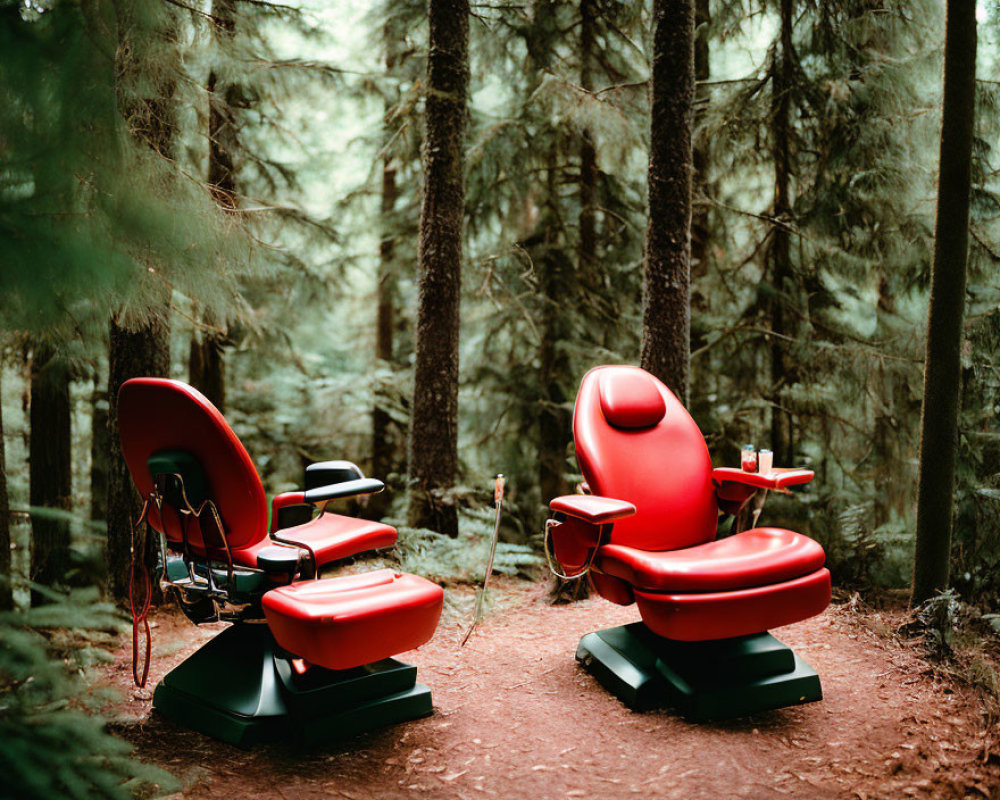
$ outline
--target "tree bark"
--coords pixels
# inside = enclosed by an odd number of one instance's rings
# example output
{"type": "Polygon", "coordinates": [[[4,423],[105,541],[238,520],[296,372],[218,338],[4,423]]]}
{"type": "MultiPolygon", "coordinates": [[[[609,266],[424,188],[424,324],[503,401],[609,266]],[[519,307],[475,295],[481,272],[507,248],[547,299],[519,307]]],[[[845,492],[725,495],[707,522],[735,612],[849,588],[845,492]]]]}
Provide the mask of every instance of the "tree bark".
{"type": "MultiPolygon", "coordinates": [[[[708,179],[709,151],[708,144],[702,138],[693,143],[692,155],[693,171],[691,238],[691,281],[692,287],[691,304],[693,310],[704,309],[705,299],[698,290],[699,280],[707,275],[710,231],[708,216],[708,179]]],[[[703,115],[708,103],[708,90],[699,84],[710,79],[710,50],[708,28],[711,22],[709,0],[695,0],[695,19],[694,70],[696,83],[694,119],[696,124],[703,115]]]]}
{"type": "Polygon", "coordinates": [[[464,142],[467,112],[469,11],[468,0],[429,0],[430,31],[425,119],[424,166],[424,193],[421,214],[419,250],[420,287],[416,337],[415,387],[408,449],[411,489],[408,516],[410,525],[432,528],[455,537],[458,532],[457,508],[447,492],[454,485],[458,467],[457,436],[459,353],[459,325],[464,205],[464,142]]]}
{"type": "MultiPolygon", "coordinates": [[[[209,125],[208,182],[211,193],[217,204],[228,213],[235,215],[239,212],[236,180],[235,153],[238,147],[235,109],[244,105],[243,90],[238,84],[221,84],[214,68],[209,75],[207,87],[209,110],[208,119],[209,125]]],[[[206,326],[202,333],[197,361],[199,382],[191,382],[223,413],[226,400],[225,369],[225,349],[229,341],[229,331],[219,325],[217,315],[210,309],[205,309],[203,320],[206,326]]],[[[233,0],[212,0],[213,29],[217,43],[232,38],[235,34],[236,17],[233,0]]],[[[188,372],[196,372],[192,366],[188,372]]]]}
{"type": "MultiPolygon", "coordinates": [[[[599,174],[595,144],[591,132],[585,129],[580,136],[579,148],[580,158],[579,199],[580,203],[578,261],[581,275],[586,274],[593,266],[597,258],[597,235],[596,231],[597,197],[599,174]]],[[[593,76],[593,64],[596,44],[597,0],[581,0],[580,49],[580,87],[589,92],[594,89],[593,76]]]]}
{"type": "Polygon", "coordinates": [[[946,16],[944,86],[937,207],[922,407],[915,557],[911,603],[917,605],[949,587],[953,495],[957,437],[967,260],[972,145],[975,117],[976,5],[968,0],[948,0],[946,16]]]}
{"type": "Polygon", "coordinates": [[[127,326],[117,314],[111,318],[109,331],[108,434],[110,450],[107,503],[107,528],[108,586],[111,596],[120,601],[127,599],[132,523],[137,517],[141,507],[140,497],[135,489],[122,454],[118,429],[118,391],[126,380],[136,377],[166,377],[169,373],[169,352],[170,334],[167,312],[152,310],[148,319],[138,326],[127,326]]]}
{"type": "MultiPolygon", "coordinates": [[[[31,365],[29,460],[29,502],[32,507],[69,512],[71,506],[71,437],[70,372],[68,362],[49,344],[39,344],[33,353],[31,365]]],[[[70,565],[70,527],[67,519],[50,517],[32,510],[31,580],[46,587],[63,584],[70,565]]],[[[32,590],[32,604],[45,603],[45,595],[32,590]]]]}
{"type": "Polygon", "coordinates": [[[772,70],[772,156],[774,164],[774,189],[773,216],[777,222],[770,232],[771,242],[769,253],[773,291],[770,307],[771,347],[771,447],[776,465],[787,465],[793,463],[792,418],[781,397],[781,390],[793,381],[794,366],[789,357],[786,336],[793,335],[786,307],[794,293],[794,276],[791,263],[791,240],[788,228],[792,215],[790,192],[792,165],[791,93],[793,80],[793,0],[781,0],[779,41],[772,70]]]}
{"type": "Polygon", "coordinates": [[[690,295],[692,152],[694,81],[694,0],[653,0],[653,64],[651,80],[651,138],[648,176],[649,208],[644,277],[644,310],[641,365],[664,382],[683,403],[687,401],[690,361],[690,295]]]}
{"type": "MultiPolygon", "coordinates": [[[[571,437],[571,418],[563,406],[567,399],[562,383],[569,370],[568,360],[563,344],[569,335],[565,319],[567,275],[573,271],[569,255],[559,244],[560,226],[555,212],[549,211],[543,219],[541,236],[533,238],[536,243],[529,251],[537,268],[542,304],[540,319],[541,334],[538,352],[538,376],[539,390],[537,424],[537,470],[542,503],[546,505],[551,498],[567,493],[568,488],[564,475],[566,447],[571,437]]],[[[557,203],[560,170],[557,145],[549,149],[546,176],[547,205],[557,203]]],[[[544,505],[538,525],[544,521],[547,509],[544,505]]]]}
{"type": "MultiPolygon", "coordinates": [[[[399,192],[394,154],[390,150],[389,144],[392,136],[391,117],[395,109],[397,98],[387,93],[383,107],[382,172],[379,221],[381,231],[380,235],[376,293],[377,306],[376,323],[375,359],[384,366],[395,367],[394,337],[396,321],[397,268],[395,261],[395,214],[399,192]]],[[[376,383],[372,413],[372,475],[383,480],[396,469],[396,448],[391,436],[392,418],[385,407],[386,399],[384,388],[376,383]]],[[[385,74],[391,76],[396,66],[396,34],[387,21],[383,31],[383,43],[385,47],[385,74]]],[[[391,497],[388,490],[372,497],[369,502],[368,512],[375,518],[381,518],[387,510],[391,497]]]]}
{"type": "MultiPolygon", "coordinates": [[[[2,407],[2,401],[0,401],[0,611],[6,611],[13,608],[13,581],[9,500],[2,407]]],[[[0,398],[2,398],[2,365],[0,365],[0,398]]]]}
{"type": "MultiPolygon", "coordinates": [[[[136,318],[128,318],[120,311],[112,311],[109,322],[108,431],[109,447],[107,505],[107,580],[110,594],[118,603],[127,601],[132,521],[137,517],[141,506],[122,454],[118,428],[118,392],[124,381],[136,377],[167,377],[170,365],[170,334],[169,315],[171,290],[158,278],[163,265],[149,265],[151,274],[143,275],[143,280],[152,281],[151,288],[155,299],[136,318]]],[[[176,118],[174,105],[175,77],[169,68],[156,75],[140,75],[143,66],[134,49],[150,43],[132,41],[132,7],[129,2],[116,4],[119,31],[116,69],[119,111],[126,120],[131,135],[140,143],[167,158],[173,155],[176,118]],[[124,87],[128,82],[147,83],[154,94],[138,101],[128,101],[124,87]]],[[[171,31],[161,31],[163,43],[173,44],[171,31]]]]}
{"type": "Polygon", "coordinates": [[[90,520],[95,521],[105,521],[107,516],[108,462],[110,447],[108,424],[108,404],[106,390],[100,386],[100,380],[95,368],[94,387],[91,397],[91,425],[90,520]]]}

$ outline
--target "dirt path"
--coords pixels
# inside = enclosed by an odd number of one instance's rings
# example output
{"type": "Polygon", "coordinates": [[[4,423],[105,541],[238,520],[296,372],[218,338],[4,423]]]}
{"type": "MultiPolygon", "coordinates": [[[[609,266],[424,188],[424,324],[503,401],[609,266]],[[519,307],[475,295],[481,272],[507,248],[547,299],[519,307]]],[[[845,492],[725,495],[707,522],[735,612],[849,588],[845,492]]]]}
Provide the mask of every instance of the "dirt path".
{"type": "MultiPolygon", "coordinates": [[[[637,620],[635,608],[619,608],[597,598],[567,607],[548,607],[542,586],[506,583],[503,605],[484,622],[464,649],[458,648],[466,618],[450,614],[430,644],[407,656],[434,693],[435,714],[428,718],[360,737],[350,744],[301,753],[277,744],[246,752],[179,728],[149,713],[149,700],[132,697],[115,708],[140,758],[163,766],[186,781],[185,798],[255,798],[259,800],[310,798],[482,797],[575,798],[660,797],[687,800],[737,798],[1000,798],[1000,758],[989,756],[980,701],[970,692],[933,677],[913,654],[893,647],[859,623],[854,613],[832,607],[824,616],[782,629],[777,633],[819,672],[826,698],[820,703],[764,713],[728,723],[690,724],[668,712],[631,713],[574,663],[575,645],[585,632],[637,620]]],[[[165,611],[157,616],[155,660],[150,685],[213,633],[165,611]]],[[[131,696],[128,653],[122,649],[111,678],[131,696]]],[[[467,605],[468,592],[455,591],[460,605],[467,605]]]]}

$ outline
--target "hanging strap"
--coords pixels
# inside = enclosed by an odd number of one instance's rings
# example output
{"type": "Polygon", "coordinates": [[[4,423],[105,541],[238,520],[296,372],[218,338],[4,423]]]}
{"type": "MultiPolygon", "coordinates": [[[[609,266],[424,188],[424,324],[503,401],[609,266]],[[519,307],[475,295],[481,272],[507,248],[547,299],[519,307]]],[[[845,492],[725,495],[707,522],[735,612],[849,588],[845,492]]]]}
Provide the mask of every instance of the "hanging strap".
{"type": "Polygon", "coordinates": [[[136,523],[130,521],[131,531],[129,581],[129,602],[132,619],[132,669],[135,685],[140,688],[146,687],[151,658],[151,634],[148,617],[152,599],[152,586],[146,559],[146,552],[148,523],[147,516],[150,501],[147,497],[136,523]],[[142,578],[141,593],[137,603],[136,596],[136,576],[137,562],[142,578]]]}

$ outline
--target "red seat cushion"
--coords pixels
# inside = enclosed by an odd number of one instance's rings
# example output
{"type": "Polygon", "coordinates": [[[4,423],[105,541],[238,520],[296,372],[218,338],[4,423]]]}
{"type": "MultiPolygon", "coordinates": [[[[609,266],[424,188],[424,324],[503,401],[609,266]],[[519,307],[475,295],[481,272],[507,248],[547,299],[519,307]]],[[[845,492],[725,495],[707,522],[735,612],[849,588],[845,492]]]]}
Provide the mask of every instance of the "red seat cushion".
{"type": "Polygon", "coordinates": [[[624,580],[637,589],[656,592],[715,592],[749,588],[788,581],[811,573],[823,567],[826,557],[821,546],[810,538],[785,529],[764,527],[749,530],[731,537],[673,551],[646,551],[622,545],[610,544],[600,548],[598,563],[601,571],[624,580]]]}
{"type": "Polygon", "coordinates": [[[280,647],[313,664],[335,670],[348,669],[377,661],[418,647],[430,639],[437,625],[443,605],[443,588],[419,576],[397,573],[386,569],[362,574],[319,580],[304,581],[274,589],[263,595],[262,606],[269,626],[280,647]]]}
{"type": "Polygon", "coordinates": [[[635,599],[645,625],[659,636],[680,641],[708,641],[748,635],[794,623],[821,613],[828,606],[831,595],[830,572],[821,568],[806,575],[788,581],[744,589],[715,592],[675,594],[634,590],[635,599]]]}
{"type": "Polygon", "coordinates": [[[336,560],[363,552],[392,546],[397,541],[397,532],[393,527],[377,522],[326,512],[307,523],[277,531],[272,535],[276,539],[303,545],[315,553],[318,567],[336,560]]]}

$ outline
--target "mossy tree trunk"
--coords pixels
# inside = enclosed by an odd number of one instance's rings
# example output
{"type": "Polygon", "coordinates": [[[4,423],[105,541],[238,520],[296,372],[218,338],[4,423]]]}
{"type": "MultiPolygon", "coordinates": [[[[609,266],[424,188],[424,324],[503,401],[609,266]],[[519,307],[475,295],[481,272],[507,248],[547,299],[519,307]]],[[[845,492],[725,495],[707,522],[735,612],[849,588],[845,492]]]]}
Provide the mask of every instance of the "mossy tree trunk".
{"type": "Polygon", "coordinates": [[[409,474],[411,485],[408,514],[409,525],[431,528],[455,537],[458,532],[457,506],[448,491],[454,486],[458,468],[457,433],[459,359],[459,325],[464,205],[464,144],[467,112],[469,11],[468,0],[429,0],[430,29],[425,120],[424,185],[418,257],[420,276],[416,342],[415,386],[408,449],[409,474]]]}
{"type": "MultiPolygon", "coordinates": [[[[396,157],[389,146],[392,136],[392,120],[397,98],[393,94],[386,94],[383,111],[383,149],[381,169],[379,264],[377,273],[375,359],[383,367],[395,368],[395,341],[397,279],[396,250],[396,227],[395,214],[400,192],[397,183],[396,157]]],[[[372,475],[383,480],[396,469],[396,450],[391,433],[393,422],[387,407],[384,388],[376,383],[372,413],[372,475]]],[[[396,33],[387,21],[383,31],[383,44],[385,48],[385,74],[391,76],[397,64],[396,45],[396,33]]],[[[392,496],[388,490],[370,498],[368,512],[376,519],[385,514],[392,496]]]]}
{"type": "MultiPolygon", "coordinates": [[[[216,70],[211,69],[207,84],[208,106],[208,183],[211,194],[220,208],[233,215],[238,213],[235,154],[238,147],[236,110],[245,104],[242,88],[238,84],[222,82],[216,70]]],[[[189,379],[220,411],[224,411],[226,402],[225,349],[229,342],[229,332],[210,307],[201,314],[204,325],[200,340],[193,334],[190,353],[189,379]]],[[[213,30],[216,42],[220,45],[235,36],[236,20],[234,0],[212,0],[213,30]]]]}
{"type": "Polygon", "coordinates": [[[662,380],[683,402],[687,401],[690,360],[690,295],[692,152],[694,82],[694,0],[653,0],[653,64],[651,80],[651,132],[648,177],[649,209],[644,276],[644,308],[641,365],[662,380]]]}
{"type": "MultiPolygon", "coordinates": [[[[46,586],[63,585],[70,566],[70,527],[68,519],[49,516],[34,509],[50,509],[54,511],[69,511],[71,506],[71,414],[69,365],[51,344],[39,343],[34,350],[31,363],[29,458],[29,500],[31,507],[32,537],[30,574],[33,582],[46,586]]],[[[32,604],[45,602],[44,594],[32,590],[32,604]]]]}
{"type": "MultiPolygon", "coordinates": [[[[561,384],[568,366],[564,352],[559,359],[554,358],[557,344],[567,335],[567,331],[555,329],[562,317],[561,308],[566,301],[565,286],[567,280],[551,267],[546,274],[561,278],[558,282],[550,278],[544,281],[546,289],[546,308],[540,353],[543,368],[541,387],[549,386],[539,417],[540,448],[548,439],[548,447],[542,451],[548,463],[539,458],[541,497],[543,504],[569,490],[565,477],[566,448],[572,437],[572,416],[563,406],[567,399],[561,384]]],[[[579,214],[578,220],[579,236],[577,247],[577,280],[587,285],[600,286],[589,278],[599,268],[597,224],[599,170],[595,142],[590,130],[584,129],[579,136],[580,173],[578,178],[579,214]]],[[[598,9],[596,0],[581,0],[579,53],[580,59],[580,87],[588,92],[594,91],[594,66],[598,9]]],[[[555,577],[548,597],[552,603],[566,603],[586,598],[589,594],[589,580],[566,581],[555,577]]],[[[555,195],[555,167],[550,170],[550,197],[555,195]]]]}
{"type": "Polygon", "coordinates": [[[789,227],[792,215],[791,195],[792,161],[792,145],[791,96],[794,74],[792,33],[794,21],[793,0],[780,0],[780,23],[779,40],[771,73],[772,91],[771,97],[772,153],[774,173],[773,225],[768,253],[773,295],[770,300],[771,358],[771,447],[776,465],[792,464],[794,447],[791,414],[782,399],[782,390],[795,381],[794,367],[788,351],[788,337],[794,335],[788,306],[795,295],[795,278],[791,261],[791,235],[789,227]]]}
{"type": "Polygon", "coordinates": [[[937,206],[921,424],[916,543],[911,603],[918,604],[948,588],[950,573],[952,514],[959,403],[968,243],[972,141],[975,121],[976,5],[968,0],[948,0],[946,16],[944,85],[937,206]]]}
{"type": "Polygon", "coordinates": [[[132,523],[137,517],[141,507],[140,498],[133,484],[122,454],[118,429],[118,391],[126,380],[136,377],[166,377],[169,373],[169,351],[170,333],[167,314],[154,312],[143,323],[133,328],[127,327],[119,317],[112,317],[110,324],[108,399],[108,437],[110,449],[107,502],[107,528],[108,587],[112,597],[122,602],[128,597],[128,579],[132,523]]]}
{"type": "MultiPolygon", "coordinates": [[[[0,399],[0,611],[5,611],[13,608],[13,583],[10,516],[3,419],[2,399],[0,399]]],[[[0,398],[2,398],[2,363],[0,364],[0,398]]]]}
{"type": "MultiPolygon", "coordinates": [[[[702,284],[708,273],[710,231],[708,193],[709,144],[704,137],[695,137],[692,149],[693,176],[692,182],[691,260],[692,351],[704,344],[705,327],[698,324],[699,311],[707,309],[707,301],[702,284]]],[[[695,39],[694,48],[695,98],[694,121],[696,128],[708,105],[709,97],[707,88],[702,84],[710,79],[710,48],[708,27],[711,22],[709,0],[695,0],[695,39]]]]}
{"type": "MultiPolygon", "coordinates": [[[[171,291],[160,276],[163,265],[150,263],[142,280],[150,281],[148,306],[130,317],[118,310],[112,312],[109,322],[108,399],[107,570],[108,589],[113,599],[121,603],[127,601],[132,521],[137,517],[141,506],[122,454],[118,428],[118,392],[123,382],[136,377],[167,377],[170,369],[170,311],[171,291]]],[[[175,78],[168,68],[162,75],[141,75],[144,66],[135,48],[149,43],[133,41],[132,6],[124,2],[117,5],[118,43],[116,70],[118,108],[133,138],[164,158],[172,159],[176,126],[174,102],[175,78]],[[139,100],[127,90],[133,85],[146,85],[151,94],[139,100]]],[[[168,48],[176,44],[173,32],[165,30],[159,34],[168,48]]]]}
{"type": "Polygon", "coordinates": [[[108,460],[110,449],[108,422],[108,400],[106,388],[101,385],[101,379],[95,367],[94,388],[91,398],[91,458],[90,487],[91,499],[89,516],[92,521],[105,521],[107,516],[108,460]]]}

